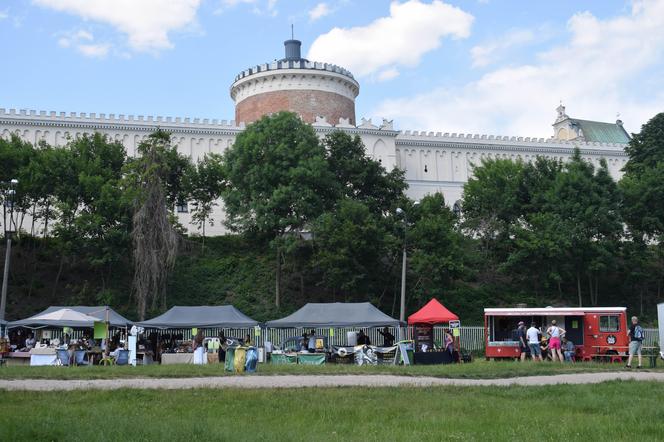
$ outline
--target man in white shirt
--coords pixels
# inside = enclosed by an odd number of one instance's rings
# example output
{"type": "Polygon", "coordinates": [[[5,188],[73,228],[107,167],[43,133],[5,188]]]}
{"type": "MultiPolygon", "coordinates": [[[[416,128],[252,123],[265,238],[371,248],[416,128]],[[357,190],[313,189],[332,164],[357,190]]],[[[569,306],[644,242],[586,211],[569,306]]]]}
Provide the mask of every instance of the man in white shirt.
{"type": "Polygon", "coordinates": [[[540,341],[539,337],[541,332],[536,328],[536,324],[533,322],[530,328],[526,332],[528,340],[528,344],[530,349],[532,359],[542,361],[542,357],[540,345],[540,341]]]}

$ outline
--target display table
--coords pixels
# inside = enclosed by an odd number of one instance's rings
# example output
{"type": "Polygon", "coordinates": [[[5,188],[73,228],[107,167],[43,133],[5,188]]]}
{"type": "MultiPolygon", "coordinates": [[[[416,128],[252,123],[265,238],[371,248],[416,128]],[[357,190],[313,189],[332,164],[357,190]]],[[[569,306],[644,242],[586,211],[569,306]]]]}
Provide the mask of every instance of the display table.
{"type": "Polygon", "coordinates": [[[278,354],[272,353],[271,358],[271,363],[276,365],[283,364],[288,365],[293,364],[297,364],[297,354],[278,354]]]}
{"type": "Polygon", "coordinates": [[[56,361],[56,348],[33,348],[30,352],[30,366],[38,366],[55,365],[56,361]]]}
{"type": "Polygon", "coordinates": [[[449,364],[454,362],[452,355],[447,351],[438,351],[434,352],[414,352],[414,362],[416,365],[449,364]]]}
{"type": "Polygon", "coordinates": [[[307,354],[303,353],[297,353],[297,362],[302,365],[324,365],[326,361],[326,355],[323,353],[311,353],[307,354]]]}
{"type": "Polygon", "coordinates": [[[194,358],[194,353],[163,353],[161,356],[161,365],[184,364],[193,364],[194,358]]]}
{"type": "Polygon", "coordinates": [[[8,362],[5,363],[8,365],[29,365],[31,356],[29,352],[9,352],[4,359],[8,362]]]}

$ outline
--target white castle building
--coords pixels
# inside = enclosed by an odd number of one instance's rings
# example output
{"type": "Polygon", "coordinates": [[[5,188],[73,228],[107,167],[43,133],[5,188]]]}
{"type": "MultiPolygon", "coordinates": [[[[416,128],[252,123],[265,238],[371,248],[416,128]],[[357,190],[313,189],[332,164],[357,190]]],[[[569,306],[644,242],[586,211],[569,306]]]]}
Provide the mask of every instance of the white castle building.
{"type": "MultiPolygon", "coordinates": [[[[0,109],[0,136],[7,137],[14,134],[31,143],[45,142],[56,146],[66,144],[70,139],[97,132],[123,143],[130,155],[135,154],[137,145],[158,127],[170,132],[180,151],[195,160],[208,152],[221,153],[233,144],[235,137],[249,124],[264,115],[283,110],[296,112],[322,136],[334,130],[340,130],[361,136],[369,156],[381,162],[388,170],[394,167],[403,168],[409,187],[406,194],[415,201],[430,193],[441,192],[450,206],[459,203],[464,185],[483,158],[504,158],[530,161],[539,156],[565,161],[577,147],[585,159],[597,164],[604,158],[613,177],[619,179],[627,158],[624,148],[630,139],[620,120],[615,123],[606,123],[570,118],[562,105],[558,107],[553,136],[547,139],[524,137],[394,130],[392,121],[386,120],[376,124],[364,118],[358,123],[355,119],[355,98],[359,95],[360,85],[347,70],[332,64],[313,62],[300,57],[300,41],[288,39],[285,43],[286,56],[281,60],[252,67],[238,74],[230,89],[230,94],[235,103],[235,120],[199,119],[87,113],[73,113],[0,109]]],[[[223,225],[223,208],[220,203],[213,214],[214,224],[205,228],[208,235],[225,233],[223,225]]],[[[181,223],[195,232],[186,207],[178,207],[181,223]]]]}

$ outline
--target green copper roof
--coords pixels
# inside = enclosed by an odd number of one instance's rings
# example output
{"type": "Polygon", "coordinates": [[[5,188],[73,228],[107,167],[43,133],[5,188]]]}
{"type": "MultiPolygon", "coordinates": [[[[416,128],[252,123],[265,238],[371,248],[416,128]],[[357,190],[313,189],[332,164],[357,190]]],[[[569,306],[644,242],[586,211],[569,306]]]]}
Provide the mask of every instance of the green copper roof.
{"type": "Polygon", "coordinates": [[[630,137],[623,127],[623,126],[616,123],[608,123],[584,120],[576,119],[571,119],[572,124],[579,126],[584,136],[586,141],[592,142],[613,143],[629,143],[630,137]]]}

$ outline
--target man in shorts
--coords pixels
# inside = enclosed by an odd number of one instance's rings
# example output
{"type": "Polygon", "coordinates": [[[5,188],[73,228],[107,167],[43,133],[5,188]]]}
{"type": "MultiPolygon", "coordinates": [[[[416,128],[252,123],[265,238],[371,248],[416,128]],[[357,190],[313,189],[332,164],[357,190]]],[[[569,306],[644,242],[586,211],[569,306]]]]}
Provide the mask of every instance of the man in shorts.
{"type": "Polygon", "coordinates": [[[632,324],[629,329],[627,334],[630,339],[629,348],[629,355],[627,364],[625,368],[631,368],[632,361],[634,354],[638,354],[638,369],[642,368],[642,356],[641,351],[644,334],[642,327],[640,325],[636,316],[634,316],[630,319],[632,324]]]}
{"type": "Polygon", "coordinates": [[[529,348],[527,343],[527,339],[525,323],[521,320],[518,324],[517,333],[517,338],[519,342],[520,354],[520,358],[521,362],[525,361],[528,353],[529,353],[529,348]]]}
{"type": "Polygon", "coordinates": [[[536,327],[536,323],[533,322],[530,328],[526,332],[528,340],[528,345],[530,349],[531,356],[534,361],[536,360],[543,361],[540,347],[540,341],[539,337],[541,333],[536,327]]]}

